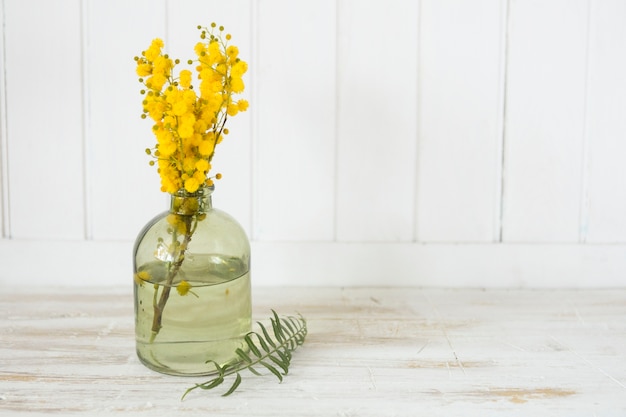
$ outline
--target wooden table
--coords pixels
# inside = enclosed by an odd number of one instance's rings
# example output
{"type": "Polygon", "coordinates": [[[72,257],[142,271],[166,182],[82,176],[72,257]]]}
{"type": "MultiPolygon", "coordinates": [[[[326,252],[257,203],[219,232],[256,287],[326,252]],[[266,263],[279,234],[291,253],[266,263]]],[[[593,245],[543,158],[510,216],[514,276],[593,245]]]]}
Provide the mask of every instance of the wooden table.
{"type": "Polygon", "coordinates": [[[207,378],[171,377],[154,373],[140,364],[134,351],[132,298],[130,288],[30,288],[26,285],[0,288],[0,415],[34,416],[56,414],[167,416],[189,415],[236,416],[504,416],[626,416],[626,290],[461,290],[394,288],[253,288],[255,319],[266,321],[272,307],[282,314],[302,313],[308,320],[309,335],[305,344],[295,352],[290,373],[281,385],[273,376],[255,377],[246,373],[238,391],[230,397],[220,397],[222,391],[194,391],[182,403],[179,398],[186,388],[207,378]]]}

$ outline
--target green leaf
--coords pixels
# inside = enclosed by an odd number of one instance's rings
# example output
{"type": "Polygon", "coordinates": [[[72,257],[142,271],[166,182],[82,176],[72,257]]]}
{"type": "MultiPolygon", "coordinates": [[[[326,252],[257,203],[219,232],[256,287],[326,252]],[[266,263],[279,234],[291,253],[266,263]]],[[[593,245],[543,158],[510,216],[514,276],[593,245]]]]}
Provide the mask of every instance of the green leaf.
{"type": "Polygon", "coordinates": [[[223,397],[229,396],[231,394],[237,389],[240,384],[242,380],[241,376],[239,372],[237,372],[235,381],[234,382],[230,388],[226,393],[222,394],[223,397]]]}
{"type": "Polygon", "coordinates": [[[269,364],[263,361],[261,361],[260,364],[267,368],[271,373],[273,373],[282,383],[283,377],[279,371],[276,368],[269,364]]]}
{"type": "Polygon", "coordinates": [[[257,340],[261,346],[264,351],[268,353],[270,352],[270,348],[268,344],[260,335],[256,333],[251,333],[254,334],[256,336],[257,340]]]}
{"type": "Polygon", "coordinates": [[[249,334],[245,338],[245,340],[248,346],[253,353],[258,357],[262,357],[262,354],[252,340],[249,334]]]}
{"type": "Polygon", "coordinates": [[[258,322],[259,325],[263,333],[264,338],[267,342],[270,345],[274,348],[276,348],[276,345],[270,336],[266,328],[262,323],[258,322]]]}
{"type": "Polygon", "coordinates": [[[235,352],[243,361],[249,364],[253,363],[252,362],[252,360],[248,354],[240,348],[237,348],[235,352]]]}
{"type": "Polygon", "coordinates": [[[292,353],[296,348],[304,343],[307,333],[307,326],[306,321],[301,315],[295,316],[280,317],[273,309],[270,321],[273,337],[266,326],[257,321],[261,332],[250,332],[244,338],[246,346],[255,357],[253,357],[242,348],[237,348],[233,353],[240,361],[235,363],[231,362],[223,366],[212,360],[206,362],[214,364],[218,373],[216,377],[203,383],[197,384],[187,389],[180,400],[185,398],[189,392],[198,388],[206,390],[212,389],[222,384],[228,376],[235,375],[234,382],[223,396],[229,396],[239,387],[242,381],[241,370],[247,370],[258,377],[263,375],[254,368],[259,365],[265,368],[282,382],[283,376],[288,374],[292,353]]]}
{"type": "Polygon", "coordinates": [[[219,377],[200,385],[199,387],[206,390],[214,388],[220,385],[224,382],[224,380],[223,376],[219,376],[219,377]]]}
{"type": "Polygon", "coordinates": [[[277,350],[276,353],[282,360],[284,362],[288,365],[287,366],[289,365],[291,358],[291,356],[289,352],[286,352],[286,353],[279,350],[277,350]]]}
{"type": "Polygon", "coordinates": [[[280,367],[283,371],[283,372],[285,376],[288,372],[288,368],[289,364],[275,357],[270,355],[269,358],[270,360],[280,367]]]}

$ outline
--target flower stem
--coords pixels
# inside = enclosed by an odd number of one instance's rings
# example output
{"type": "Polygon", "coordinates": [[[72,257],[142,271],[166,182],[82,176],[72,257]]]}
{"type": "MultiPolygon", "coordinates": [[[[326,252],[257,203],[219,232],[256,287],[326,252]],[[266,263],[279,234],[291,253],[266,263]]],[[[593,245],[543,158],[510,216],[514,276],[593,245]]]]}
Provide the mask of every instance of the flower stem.
{"type": "Polygon", "coordinates": [[[154,304],[154,313],[150,343],[152,343],[158,334],[162,326],[162,320],[163,312],[169,297],[173,281],[180,269],[184,260],[185,252],[192,237],[195,227],[192,230],[191,225],[192,219],[195,219],[195,216],[184,216],[185,218],[186,231],[183,242],[180,246],[180,251],[177,259],[170,269],[165,283],[163,287],[163,291],[158,302],[154,304]]]}

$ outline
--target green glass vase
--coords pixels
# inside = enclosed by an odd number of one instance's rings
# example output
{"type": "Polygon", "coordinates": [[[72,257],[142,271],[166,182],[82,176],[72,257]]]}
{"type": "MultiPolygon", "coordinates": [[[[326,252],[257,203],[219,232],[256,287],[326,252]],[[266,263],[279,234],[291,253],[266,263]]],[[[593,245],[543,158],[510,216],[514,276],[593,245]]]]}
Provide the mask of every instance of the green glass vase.
{"type": "Polygon", "coordinates": [[[244,337],[251,329],[250,246],[246,233],[236,220],[226,213],[212,207],[212,187],[205,187],[192,194],[183,190],[171,195],[170,209],[152,219],[138,235],[134,248],[134,297],[136,344],[137,355],[143,364],[158,372],[174,375],[207,375],[216,371],[215,363],[221,365],[237,361],[236,348],[245,348],[244,337]]]}

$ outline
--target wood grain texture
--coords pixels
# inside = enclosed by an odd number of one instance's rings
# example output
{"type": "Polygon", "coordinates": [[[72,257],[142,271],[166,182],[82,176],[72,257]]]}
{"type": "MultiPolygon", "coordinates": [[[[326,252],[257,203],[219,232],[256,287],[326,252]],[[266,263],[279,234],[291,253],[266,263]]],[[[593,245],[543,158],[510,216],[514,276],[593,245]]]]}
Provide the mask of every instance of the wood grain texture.
{"type": "Polygon", "coordinates": [[[403,288],[294,288],[254,289],[254,317],[265,321],[271,307],[286,315],[299,310],[308,320],[309,333],[306,343],[294,355],[291,371],[281,385],[272,377],[247,377],[236,394],[222,399],[219,392],[195,392],[183,402],[178,401],[185,388],[203,379],[171,377],[151,372],[139,363],[134,352],[132,299],[130,287],[97,289],[65,288],[0,288],[0,415],[65,415],[84,412],[90,415],[155,416],[213,414],[233,416],[411,416],[424,414],[447,416],[531,415],[536,416],[617,416],[626,413],[626,327],[623,318],[626,313],[626,290],[582,291],[431,290],[403,288]]]}

